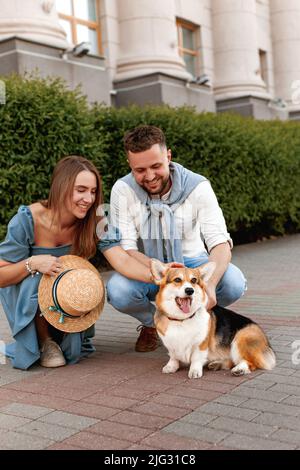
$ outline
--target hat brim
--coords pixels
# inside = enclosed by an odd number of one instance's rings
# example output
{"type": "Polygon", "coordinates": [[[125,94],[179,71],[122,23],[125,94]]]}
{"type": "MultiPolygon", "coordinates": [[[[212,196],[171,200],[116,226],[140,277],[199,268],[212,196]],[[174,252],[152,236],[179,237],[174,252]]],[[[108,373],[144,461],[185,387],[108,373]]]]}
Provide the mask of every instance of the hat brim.
{"type": "Polygon", "coordinates": [[[60,324],[60,313],[55,311],[50,311],[48,307],[53,306],[52,288],[55,281],[59,274],[52,276],[44,274],[40,280],[38,292],[38,301],[41,312],[43,316],[52,326],[61,331],[69,333],[81,332],[87,329],[95,323],[99,317],[103,309],[105,300],[105,290],[103,281],[99,272],[90,262],[78,256],[72,255],[66,255],[59,258],[63,271],[70,269],[88,269],[94,272],[100,278],[103,292],[100,304],[85,315],[76,317],[64,317],[64,322],[60,324]]]}

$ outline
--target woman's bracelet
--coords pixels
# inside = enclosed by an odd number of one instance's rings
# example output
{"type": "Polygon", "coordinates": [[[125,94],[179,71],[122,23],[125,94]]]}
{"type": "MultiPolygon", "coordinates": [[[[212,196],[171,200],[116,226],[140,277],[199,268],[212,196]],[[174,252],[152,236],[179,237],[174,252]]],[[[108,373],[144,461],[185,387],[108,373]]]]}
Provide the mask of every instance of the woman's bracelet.
{"type": "Polygon", "coordinates": [[[39,271],[35,270],[34,271],[31,267],[31,263],[32,257],[31,257],[27,259],[25,263],[26,270],[30,273],[31,277],[35,277],[34,276],[39,274],[39,271]]]}

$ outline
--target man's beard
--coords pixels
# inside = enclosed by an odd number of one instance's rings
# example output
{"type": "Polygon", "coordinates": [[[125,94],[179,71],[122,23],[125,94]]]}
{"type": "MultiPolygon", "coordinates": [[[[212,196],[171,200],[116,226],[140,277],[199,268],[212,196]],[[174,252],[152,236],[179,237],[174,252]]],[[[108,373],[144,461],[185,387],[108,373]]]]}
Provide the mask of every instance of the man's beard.
{"type": "Polygon", "coordinates": [[[161,179],[156,183],[160,183],[158,189],[152,190],[147,185],[143,184],[141,185],[145,191],[152,195],[158,195],[162,193],[168,185],[169,183],[169,177],[164,178],[166,179],[161,179]]]}

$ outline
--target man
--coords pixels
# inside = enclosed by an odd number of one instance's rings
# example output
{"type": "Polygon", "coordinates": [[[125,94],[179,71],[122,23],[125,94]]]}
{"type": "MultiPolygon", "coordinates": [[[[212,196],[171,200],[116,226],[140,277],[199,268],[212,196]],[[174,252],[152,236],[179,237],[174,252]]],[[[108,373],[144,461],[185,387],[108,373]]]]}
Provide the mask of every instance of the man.
{"type": "MultiPolygon", "coordinates": [[[[157,258],[164,262],[181,262],[190,267],[196,267],[209,261],[216,262],[216,268],[207,285],[208,310],[217,303],[222,306],[227,306],[239,299],[246,289],[246,281],[240,270],[230,263],[232,243],[222,212],[209,182],[203,176],[198,175],[171,161],[171,150],[167,148],[164,133],[156,126],[139,126],[125,135],[124,144],[131,173],[117,181],[112,188],[111,197],[111,223],[121,231],[121,246],[133,257],[150,268],[150,258],[157,258]]],[[[153,322],[155,307],[152,303],[158,290],[157,285],[128,279],[116,272],[108,282],[107,288],[109,302],[119,311],[131,315],[140,321],[140,334],[135,347],[135,351],[144,352],[155,350],[158,345],[158,338],[153,322]]]]}

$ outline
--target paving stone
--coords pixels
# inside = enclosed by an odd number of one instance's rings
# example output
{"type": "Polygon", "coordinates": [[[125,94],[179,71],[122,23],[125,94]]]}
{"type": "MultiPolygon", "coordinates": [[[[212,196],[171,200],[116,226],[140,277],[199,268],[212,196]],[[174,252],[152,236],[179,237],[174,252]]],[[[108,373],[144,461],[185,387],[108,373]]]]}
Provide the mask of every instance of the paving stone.
{"type": "Polygon", "coordinates": [[[9,414],[0,413],[0,429],[4,429],[9,430],[15,429],[21,426],[30,422],[31,420],[29,419],[17,416],[7,415],[9,414]]]}
{"type": "Polygon", "coordinates": [[[223,395],[215,399],[212,403],[218,403],[230,405],[234,406],[238,406],[242,403],[247,401],[248,399],[247,397],[243,397],[235,395],[229,394],[225,395],[223,395]]]}
{"type": "Polygon", "coordinates": [[[46,423],[36,420],[29,423],[18,428],[18,432],[50,439],[53,441],[61,441],[74,434],[78,432],[78,429],[73,429],[57,425],[46,423]]]}
{"type": "Polygon", "coordinates": [[[203,380],[202,378],[197,380],[193,380],[188,384],[190,388],[195,389],[199,389],[209,391],[213,391],[221,393],[225,393],[230,392],[234,387],[236,382],[232,382],[231,384],[219,382],[220,381],[212,382],[214,381],[203,380]]]}
{"type": "Polygon", "coordinates": [[[264,375],[266,375],[270,377],[273,375],[282,375],[287,376],[294,375],[295,377],[295,370],[291,368],[285,368],[277,366],[275,368],[269,371],[265,374],[261,374],[264,375]]]}
{"type": "Polygon", "coordinates": [[[63,442],[57,442],[47,448],[47,450],[68,450],[80,450],[82,451],[87,450],[80,447],[77,447],[70,444],[65,443],[65,441],[63,442]]]}
{"type": "MultiPolygon", "coordinates": [[[[37,382],[33,381],[24,383],[22,380],[18,382],[14,382],[7,385],[5,387],[10,390],[15,390],[23,392],[27,392],[39,395],[43,395],[48,396],[52,398],[72,398],[72,400],[79,400],[88,396],[92,395],[93,391],[90,385],[86,391],[87,387],[83,387],[79,389],[72,388],[71,385],[63,387],[59,387],[45,383],[37,382]]],[[[94,390],[96,391],[98,387],[94,386],[94,390]]]]}
{"type": "Polygon", "coordinates": [[[137,378],[131,379],[127,382],[129,386],[132,386],[140,390],[145,391],[150,391],[158,393],[162,391],[162,390],[166,390],[170,387],[170,383],[166,383],[162,384],[160,378],[161,377],[154,377],[151,381],[147,376],[147,380],[145,377],[139,377],[137,378]]]}
{"type": "Polygon", "coordinates": [[[290,329],[286,330],[283,329],[280,336],[280,340],[282,341],[286,341],[290,343],[291,343],[295,340],[299,339],[300,335],[298,331],[294,333],[291,332],[290,329]]]}
{"type": "Polygon", "coordinates": [[[88,403],[93,403],[104,406],[113,408],[122,409],[126,409],[135,405],[139,403],[137,400],[135,400],[127,398],[117,397],[109,395],[105,395],[102,393],[96,393],[83,400],[84,401],[88,403]]]}
{"type": "Polygon", "coordinates": [[[296,444],[290,444],[271,439],[263,439],[260,437],[255,438],[250,436],[241,435],[236,433],[226,438],[222,441],[222,445],[232,448],[244,450],[291,450],[296,448],[296,444]]]}
{"type": "Polygon", "coordinates": [[[257,424],[253,422],[249,422],[242,420],[238,419],[234,419],[226,417],[220,417],[210,423],[209,422],[209,427],[220,430],[239,433],[244,435],[255,436],[267,437],[274,432],[277,428],[274,426],[270,426],[261,424],[257,424]]]}
{"type": "Polygon", "coordinates": [[[176,450],[201,450],[210,449],[213,444],[206,442],[190,438],[186,438],[175,434],[167,433],[163,431],[159,431],[152,434],[141,441],[141,446],[150,446],[149,448],[155,449],[176,450]]]}
{"type": "MultiPolygon", "coordinates": [[[[266,391],[249,387],[243,386],[239,386],[231,392],[232,394],[241,396],[249,398],[261,399],[268,400],[274,402],[279,402],[286,398],[290,394],[286,392],[285,393],[281,390],[276,389],[272,387],[272,389],[266,391]]],[[[277,387],[276,383],[274,387],[277,387]]]]}
{"type": "Polygon", "coordinates": [[[189,414],[182,418],[181,418],[180,422],[185,422],[195,424],[199,426],[204,426],[212,421],[218,417],[217,415],[210,414],[202,412],[201,413],[200,409],[189,414]]]}
{"type": "Polygon", "coordinates": [[[158,403],[162,405],[174,406],[180,408],[182,408],[188,410],[193,410],[204,404],[204,400],[199,400],[195,398],[185,398],[183,401],[182,397],[178,397],[174,395],[168,395],[164,393],[165,394],[160,394],[153,397],[152,400],[153,402],[158,403]]]}
{"type": "Polygon", "coordinates": [[[136,442],[140,441],[148,435],[153,433],[153,430],[125,424],[108,421],[102,421],[97,424],[90,427],[88,431],[106,436],[110,436],[118,439],[125,440],[132,442],[136,442]]]}
{"type": "Polygon", "coordinates": [[[152,446],[148,446],[144,444],[133,444],[128,447],[127,450],[136,450],[138,451],[143,450],[141,451],[150,450],[150,451],[157,450],[161,450],[161,448],[159,447],[152,446]]]}
{"type": "Polygon", "coordinates": [[[280,365],[281,367],[285,368],[285,367],[289,369],[294,369],[296,371],[300,370],[299,369],[299,364],[293,364],[291,360],[291,359],[287,360],[283,360],[280,365]]]}
{"type": "Polygon", "coordinates": [[[255,422],[272,426],[275,426],[287,429],[298,431],[300,431],[300,422],[299,418],[295,417],[266,412],[261,414],[253,420],[255,422]]]}
{"type": "Polygon", "coordinates": [[[230,434],[229,432],[225,432],[222,430],[211,429],[206,426],[199,426],[192,423],[182,422],[184,421],[180,420],[171,424],[163,429],[164,432],[170,432],[182,436],[199,440],[206,442],[214,443],[218,443],[230,434]]]}
{"type": "Polygon", "coordinates": [[[197,384],[197,388],[201,388],[204,383],[208,382],[212,383],[212,381],[216,383],[219,382],[222,384],[227,384],[232,386],[233,388],[250,379],[246,376],[233,376],[229,370],[224,370],[226,371],[221,370],[217,371],[208,370],[204,369],[204,374],[200,380],[193,380],[192,382],[188,380],[189,385],[191,382],[193,387],[197,384]]]}
{"type": "Polygon", "coordinates": [[[49,408],[36,406],[32,405],[17,403],[11,403],[11,404],[4,406],[0,408],[0,412],[8,414],[22,417],[27,418],[36,419],[53,411],[55,411],[53,409],[49,408]]]}
{"type": "MultiPolygon", "coordinates": [[[[0,377],[0,386],[1,388],[4,384],[5,385],[15,382],[17,380],[14,378],[12,378],[8,376],[3,376],[5,377],[0,377]]],[[[1,354],[0,356],[0,365],[1,363],[1,354]]]]}
{"type": "Polygon", "coordinates": [[[293,351],[291,345],[292,343],[287,344],[289,345],[278,344],[275,346],[272,344],[274,351],[275,349],[276,356],[280,353],[284,353],[291,354],[293,351]]]}
{"type": "Polygon", "coordinates": [[[272,339],[270,342],[273,349],[274,349],[278,347],[290,347],[292,343],[293,342],[289,340],[287,341],[281,340],[280,336],[279,335],[278,339],[272,339]]]}
{"type": "MultiPolygon", "coordinates": [[[[129,316],[121,315],[107,304],[96,327],[95,343],[98,350],[92,357],[73,366],[51,370],[35,367],[27,371],[20,371],[12,368],[9,361],[0,370],[0,415],[7,415],[11,421],[15,419],[26,419],[13,423],[18,426],[13,430],[4,429],[4,437],[9,440],[1,443],[3,449],[12,447],[61,449],[161,449],[256,449],[286,449],[299,448],[300,364],[292,364],[293,341],[300,338],[299,292],[300,266],[298,262],[300,251],[300,234],[260,244],[243,245],[234,248],[234,261],[245,273],[249,280],[249,290],[233,309],[245,315],[249,314],[264,327],[277,354],[277,365],[275,369],[267,372],[257,371],[249,376],[233,377],[229,371],[205,371],[202,379],[195,381],[188,380],[186,367],[173,375],[162,374],[161,369],[167,358],[167,351],[161,347],[152,353],[143,355],[134,351],[137,321],[129,316]],[[214,428],[214,423],[220,426],[221,420],[233,420],[238,428],[226,430],[214,428]],[[268,436],[240,434],[265,429],[274,429],[268,436]],[[30,435],[20,430],[24,428],[31,432],[37,425],[41,431],[40,435],[30,435]],[[282,304],[288,305],[289,316],[282,316],[282,304]],[[59,433],[63,428],[74,435],[65,438],[59,433]],[[172,426],[178,427],[176,432],[164,431],[172,426]],[[63,442],[53,442],[52,436],[56,439],[64,438],[63,442]],[[93,418],[93,423],[79,420],[93,418]],[[293,283],[288,277],[293,270],[293,283]],[[92,387],[87,391],[85,387],[88,382],[92,387]],[[133,412],[132,407],[138,408],[140,413],[133,412]],[[47,416],[55,422],[47,423],[47,416]],[[278,264],[289,269],[278,269],[278,264]]],[[[7,341],[11,338],[6,318],[0,311],[0,329],[7,341]]]]}
{"type": "Polygon", "coordinates": [[[41,437],[29,435],[18,432],[13,431],[9,431],[1,435],[1,446],[11,449],[20,450],[36,450],[45,449],[52,444],[54,444],[54,440],[46,439],[41,437]]]}
{"type": "Polygon", "coordinates": [[[280,383],[281,384],[276,384],[269,389],[269,393],[276,393],[278,392],[283,394],[284,393],[287,395],[293,395],[300,396],[300,385],[299,387],[291,385],[284,384],[280,383]]]}
{"type": "Polygon", "coordinates": [[[142,413],[151,415],[155,415],[168,418],[178,419],[187,414],[187,410],[181,408],[177,408],[177,407],[158,404],[151,401],[134,407],[132,407],[131,410],[138,413],[142,413]]]}
{"type": "Polygon", "coordinates": [[[285,404],[294,405],[298,407],[300,407],[300,397],[298,396],[289,396],[284,400],[280,403],[285,404]]]}
{"type": "Polygon", "coordinates": [[[277,374],[272,374],[272,376],[271,376],[264,374],[254,379],[254,380],[258,382],[271,382],[280,383],[288,385],[294,385],[300,387],[300,377],[292,376],[285,376],[277,374]]]}
{"type": "Polygon", "coordinates": [[[62,410],[69,413],[93,418],[98,419],[106,419],[118,413],[119,413],[119,409],[111,408],[81,401],[79,403],[77,402],[71,405],[65,406],[62,410]]]}
{"type": "Polygon", "coordinates": [[[40,418],[38,420],[46,423],[55,424],[80,430],[87,428],[92,425],[97,423],[99,420],[95,419],[78,415],[63,412],[59,411],[54,412],[40,418]]]}
{"type": "Polygon", "coordinates": [[[169,424],[173,420],[170,418],[168,418],[150,415],[146,415],[143,413],[138,413],[131,411],[123,411],[111,417],[109,420],[115,422],[137,426],[144,428],[155,429],[160,429],[169,424]]]}
{"type": "Polygon", "coordinates": [[[263,390],[265,391],[272,387],[272,386],[276,384],[276,382],[274,381],[258,381],[258,377],[257,379],[252,379],[245,383],[240,385],[239,388],[254,388],[258,390],[263,390]]]}
{"type": "Polygon", "coordinates": [[[199,388],[199,389],[190,388],[187,386],[177,386],[170,389],[168,390],[168,394],[179,396],[183,397],[183,400],[185,397],[190,398],[195,398],[200,399],[204,401],[209,401],[214,399],[221,395],[220,394],[219,392],[203,390],[199,388]]]}
{"type": "Polygon", "coordinates": [[[283,402],[277,403],[272,402],[265,400],[251,399],[239,405],[244,408],[261,411],[262,412],[271,412],[275,414],[281,414],[291,416],[299,416],[300,412],[300,407],[296,406],[291,406],[283,402]]]}
{"type": "Polygon", "coordinates": [[[104,436],[97,434],[84,431],[81,431],[62,442],[62,444],[67,445],[71,445],[76,448],[80,448],[92,450],[117,450],[127,449],[131,444],[130,442],[118,439],[108,436],[104,436]]]}
{"type": "Polygon", "coordinates": [[[293,431],[285,429],[281,429],[277,431],[272,435],[272,439],[277,439],[280,441],[286,442],[290,444],[294,444],[299,445],[300,441],[300,432],[293,431]]]}
{"type": "Polygon", "coordinates": [[[258,415],[259,413],[256,411],[244,409],[239,407],[222,404],[212,402],[206,404],[202,406],[196,411],[191,415],[197,416],[197,414],[201,414],[202,412],[218,416],[226,416],[234,418],[242,419],[248,421],[250,421],[258,415]]]}

